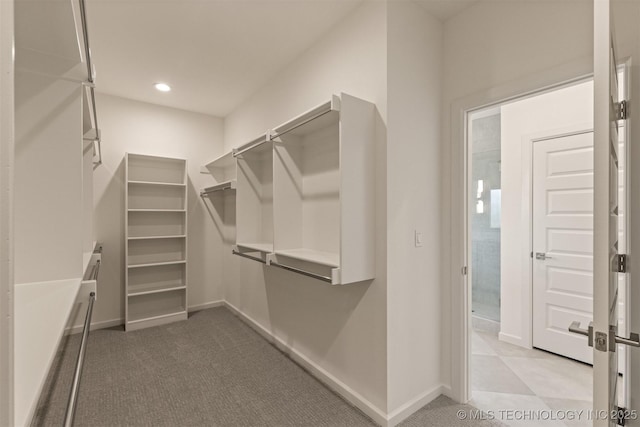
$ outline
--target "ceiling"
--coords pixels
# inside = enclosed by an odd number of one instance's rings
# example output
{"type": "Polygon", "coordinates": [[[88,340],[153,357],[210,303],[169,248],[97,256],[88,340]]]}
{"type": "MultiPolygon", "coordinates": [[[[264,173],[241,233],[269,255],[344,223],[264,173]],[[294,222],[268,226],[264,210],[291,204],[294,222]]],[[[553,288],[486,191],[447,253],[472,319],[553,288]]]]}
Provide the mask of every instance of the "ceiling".
{"type": "Polygon", "coordinates": [[[264,84],[283,67],[325,34],[363,0],[86,0],[91,49],[96,71],[96,82],[98,91],[152,103],[220,116],[225,116],[264,84]],[[170,93],[157,92],[152,85],[157,82],[165,82],[173,86],[170,93]]]}
{"type": "MultiPolygon", "coordinates": [[[[325,34],[364,0],[86,0],[91,49],[97,73],[96,82],[98,91],[157,104],[224,117],[266,83],[279,71],[325,34]],[[158,92],[152,85],[157,82],[165,82],[171,85],[172,91],[168,93],[158,92]]],[[[470,4],[475,0],[416,0],[430,13],[442,20],[446,20],[470,4]]]]}

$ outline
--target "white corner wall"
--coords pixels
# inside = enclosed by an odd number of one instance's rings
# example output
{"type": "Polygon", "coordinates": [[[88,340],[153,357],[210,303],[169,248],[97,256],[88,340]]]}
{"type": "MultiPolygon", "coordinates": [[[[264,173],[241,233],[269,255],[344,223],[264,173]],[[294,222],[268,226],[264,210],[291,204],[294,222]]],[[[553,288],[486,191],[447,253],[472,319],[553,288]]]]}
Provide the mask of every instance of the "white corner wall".
{"type": "Polygon", "coordinates": [[[526,159],[530,164],[531,154],[522,151],[530,146],[525,142],[542,133],[562,132],[571,126],[582,126],[587,129],[593,126],[593,81],[586,82],[507,104],[501,107],[501,165],[502,169],[501,240],[501,338],[524,347],[532,347],[530,282],[527,278],[530,263],[528,243],[530,244],[529,227],[530,215],[530,177],[522,175],[531,172],[522,165],[526,159]]]}
{"type": "Polygon", "coordinates": [[[414,2],[390,2],[388,7],[388,125],[387,164],[387,222],[388,274],[387,283],[388,413],[393,425],[442,393],[440,358],[441,324],[440,294],[442,289],[440,234],[442,213],[439,204],[443,168],[440,163],[440,120],[442,68],[442,24],[414,2]],[[415,247],[414,231],[422,233],[423,247],[415,247]]]}
{"type": "Polygon", "coordinates": [[[225,119],[225,148],[229,149],[252,139],[267,130],[329,99],[331,95],[343,92],[375,103],[377,107],[376,224],[379,231],[376,241],[376,280],[342,286],[331,286],[303,276],[272,268],[232,255],[228,243],[224,250],[225,300],[256,325],[288,347],[288,351],[313,369],[337,390],[380,423],[386,423],[387,393],[386,248],[386,166],[387,76],[387,5],[383,2],[365,2],[298,58],[287,66],[266,85],[225,119]]]}
{"type": "MultiPolygon", "coordinates": [[[[188,159],[188,297],[189,309],[197,309],[222,300],[222,247],[221,238],[199,194],[200,189],[213,183],[209,175],[200,173],[200,166],[213,155],[223,153],[223,123],[221,119],[208,115],[154,105],[98,93],[97,100],[99,125],[102,131],[102,146],[103,164],[94,170],[94,232],[96,240],[104,244],[98,295],[93,316],[94,326],[106,326],[121,323],[124,317],[124,288],[125,284],[124,239],[124,154],[128,152],[188,159]]],[[[76,324],[83,319],[77,318],[76,324]]]]}

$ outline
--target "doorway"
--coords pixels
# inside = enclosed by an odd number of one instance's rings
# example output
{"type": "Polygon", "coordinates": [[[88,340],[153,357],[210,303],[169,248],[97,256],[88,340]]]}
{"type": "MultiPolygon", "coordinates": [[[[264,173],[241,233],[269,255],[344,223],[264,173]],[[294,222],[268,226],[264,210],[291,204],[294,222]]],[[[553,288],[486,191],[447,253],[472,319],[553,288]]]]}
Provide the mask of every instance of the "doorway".
{"type": "MultiPolygon", "coordinates": [[[[587,80],[469,112],[467,116],[467,207],[468,225],[467,236],[471,309],[470,384],[472,403],[494,414],[503,409],[517,409],[578,411],[591,409],[592,389],[592,351],[584,337],[569,333],[567,328],[572,321],[579,320],[585,328],[592,319],[593,172],[592,79],[587,80]],[[487,135],[494,135],[493,141],[487,142],[487,135]]],[[[619,180],[622,201],[626,198],[624,170],[619,180]]],[[[519,420],[518,425],[538,425],[539,421],[519,420]]],[[[625,231],[623,226],[620,231],[623,244],[625,231]]],[[[619,313],[626,313],[622,302],[619,313]]],[[[620,153],[626,150],[622,140],[620,153]]]]}

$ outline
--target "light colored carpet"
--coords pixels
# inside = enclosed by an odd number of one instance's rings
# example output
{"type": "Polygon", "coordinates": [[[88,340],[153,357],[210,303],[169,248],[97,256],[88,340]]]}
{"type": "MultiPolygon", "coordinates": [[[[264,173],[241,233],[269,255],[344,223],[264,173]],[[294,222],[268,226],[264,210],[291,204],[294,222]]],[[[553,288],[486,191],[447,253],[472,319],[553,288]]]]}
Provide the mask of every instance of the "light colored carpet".
{"type": "MultiPolygon", "coordinates": [[[[75,422],[76,426],[366,426],[375,426],[369,418],[328,389],[254,331],[225,308],[215,308],[194,313],[187,321],[126,333],[120,328],[94,331],[90,335],[75,422]]],[[[33,424],[37,426],[58,426],[63,424],[64,412],[80,339],[78,334],[65,339],[46,384],[33,424]]],[[[458,410],[471,410],[470,406],[456,404],[448,398],[440,397],[404,422],[404,426],[492,426],[500,423],[461,422],[455,417],[458,410]]]]}

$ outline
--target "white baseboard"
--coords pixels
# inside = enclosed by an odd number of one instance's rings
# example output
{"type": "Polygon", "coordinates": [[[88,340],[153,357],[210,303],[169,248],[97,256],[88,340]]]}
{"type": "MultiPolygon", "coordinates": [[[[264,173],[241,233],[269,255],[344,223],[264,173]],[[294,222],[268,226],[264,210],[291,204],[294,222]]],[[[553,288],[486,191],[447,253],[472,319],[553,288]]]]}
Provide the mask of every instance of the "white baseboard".
{"type": "MultiPolygon", "coordinates": [[[[90,331],[92,331],[122,325],[125,323],[123,317],[118,319],[113,319],[104,321],[96,322],[92,322],[90,327],[90,331]]],[[[223,306],[226,303],[222,300],[218,300],[206,303],[190,306],[188,308],[188,312],[191,313],[206,309],[223,306]]],[[[64,335],[76,334],[82,332],[84,325],[80,324],[71,327],[67,327],[64,332],[64,335]]]]}
{"type": "MultiPolygon", "coordinates": [[[[104,321],[96,322],[92,322],[90,327],[90,331],[98,330],[121,325],[124,324],[124,319],[120,318],[121,319],[113,319],[104,321]]],[[[64,332],[64,335],[76,334],[82,332],[84,325],[80,324],[81,325],[75,325],[71,327],[67,327],[64,332]]]]}
{"type": "MultiPolygon", "coordinates": [[[[442,385],[441,387],[443,395],[457,402],[457,401],[457,399],[453,397],[453,392],[450,386],[446,385],[442,385]]],[[[458,402],[459,403],[467,403],[465,402],[458,402]]]]}
{"type": "Polygon", "coordinates": [[[188,312],[191,313],[211,308],[223,306],[225,305],[225,301],[221,300],[216,300],[218,301],[214,301],[202,304],[194,305],[188,307],[188,312]]]}
{"type": "Polygon", "coordinates": [[[523,339],[520,337],[514,335],[501,332],[499,332],[498,337],[500,341],[503,341],[507,343],[525,348],[531,348],[531,347],[524,343],[523,339]]]}
{"type": "Polygon", "coordinates": [[[387,417],[384,412],[355,391],[301,353],[292,348],[253,319],[225,300],[224,305],[262,336],[286,354],[293,360],[307,370],[320,381],[367,415],[380,425],[386,427],[389,425],[387,417]]]}
{"type": "Polygon", "coordinates": [[[431,390],[425,392],[419,395],[399,408],[395,410],[388,415],[387,427],[394,427],[396,426],[413,414],[421,408],[435,399],[442,394],[445,394],[447,387],[440,385],[431,390]]]}

